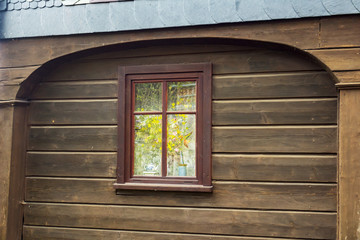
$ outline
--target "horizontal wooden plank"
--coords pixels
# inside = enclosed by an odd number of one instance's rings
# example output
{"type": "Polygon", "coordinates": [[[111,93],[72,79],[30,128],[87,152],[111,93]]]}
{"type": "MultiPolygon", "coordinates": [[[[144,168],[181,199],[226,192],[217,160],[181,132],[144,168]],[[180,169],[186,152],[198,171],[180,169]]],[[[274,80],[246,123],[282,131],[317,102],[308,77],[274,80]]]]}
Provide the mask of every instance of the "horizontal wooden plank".
{"type": "Polygon", "coordinates": [[[0,82],[0,99],[3,100],[11,100],[16,98],[16,94],[18,93],[20,86],[18,85],[2,85],[0,82]]]}
{"type": "MultiPolygon", "coordinates": [[[[23,226],[23,236],[24,240],[46,240],[50,239],[75,240],[89,240],[108,239],[129,240],[127,239],[136,240],[144,240],[142,239],[151,240],[222,240],[269,240],[269,238],[257,237],[243,237],[219,235],[190,234],[171,233],[149,232],[130,231],[112,230],[88,229],[74,228],[47,227],[31,226],[23,226]]],[[[270,238],[276,240],[294,240],[296,239],[282,238],[270,238]]]]}
{"type": "Polygon", "coordinates": [[[307,59],[300,57],[296,57],[293,52],[259,49],[261,50],[252,50],[232,52],[212,53],[194,54],[190,54],[167,56],[161,56],[115,59],[105,59],[100,62],[96,60],[84,62],[74,62],[62,65],[46,79],[50,81],[59,80],[76,80],[99,79],[112,79],[117,78],[118,74],[117,70],[119,65],[141,65],[158,64],[212,62],[213,66],[213,74],[265,72],[289,71],[320,70],[321,68],[307,59]]]}
{"type": "Polygon", "coordinates": [[[30,124],[45,125],[54,125],[63,124],[67,125],[76,124],[85,124],[89,125],[98,124],[117,124],[117,107],[118,109],[117,99],[113,100],[73,100],[64,102],[58,101],[32,102],[30,106],[29,121],[30,124]]]}
{"type": "MultiPolygon", "coordinates": [[[[336,144],[336,138],[337,130],[336,126],[310,126],[306,127],[281,126],[277,127],[213,127],[213,152],[282,152],[313,153],[336,153],[337,149],[336,144]]],[[[29,137],[28,150],[56,150],[89,151],[115,151],[117,148],[117,126],[108,126],[106,127],[31,127],[29,137]]]]}
{"type": "Polygon", "coordinates": [[[26,162],[26,176],[65,176],[98,177],[116,177],[116,173],[117,153],[71,153],[63,152],[59,153],[53,152],[54,153],[38,152],[36,153],[32,152],[28,152],[26,162]]]}
{"type": "Polygon", "coordinates": [[[29,135],[28,150],[58,150],[101,151],[117,151],[117,126],[110,126],[102,127],[98,127],[31,127],[29,135]]]}
{"type": "MultiPolygon", "coordinates": [[[[336,182],[337,156],[297,155],[266,155],[214,154],[212,158],[213,162],[213,180],[232,180],[255,181],[287,181],[310,182],[336,182]]],[[[116,163],[117,153],[93,153],[89,152],[85,153],[49,152],[29,152],[27,155],[27,161],[26,174],[29,176],[48,176],[79,177],[116,177],[116,163]]]]}
{"type": "Polygon", "coordinates": [[[333,16],[321,19],[321,28],[320,47],[324,48],[349,47],[353,47],[360,46],[360,27],[359,29],[360,16],[358,15],[333,16]]]}
{"type": "Polygon", "coordinates": [[[26,201],[38,201],[53,202],[111,204],[140,205],[192,207],[235,208],[295,210],[336,211],[336,184],[269,183],[235,182],[214,182],[213,194],[182,192],[167,192],[145,191],[117,190],[119,195],[116,195],[112,185],[116,179],[106,179],[40,178],[28,177],[26,180],[26,201]]]}
{"type": "Polygon", "coordinates": [[[299,127],[289,126],[280,126],[278,127],[214,127],[212,137],[213,144],[212,151],[215,152],[251,152],[255,153],[266,152],[273,153],[277,152],[314,153],[337,153],[337,146],[336,142],[337,138],[337,128],[334,126],[311,126],[307,127],[303,126],[299,127]]]}
{"type": "Polygon", "coordinates": [[[31,203],[24,206],[24,224],[29,225],[37,225],[67,227],[96,228],[147,231],[219,234],[236,235],[262,236],[285,237],[320,239],[334,239],[336,236],[336,213],[296,212],[262,211],[245,210],[215,209],[206,209],[158,207],[141,207],[101,205],[61,204],[53,204],[31,203]]]}
{"type": "Polygon", "coordinates": [[[321,97],[336,96],[335,83],[326,72],[317,72],[313,73],[292,73],[270,74],[235,75],[219,75],[213,77],[213,99],[247,99],[270,98],[290,98],[294,97],[298,98],[303,97],[321,97]]]}
{"type": "Polygon", "coordinates": [[[299,155],[261,155],[239,154],[215,154],[212,156],[213,166],[213,179],[224,180],[263,181],[270,181],[315,182],[337,182],[337,156],[299,155]]]}
{"type": "Polygon", "coordinates": [[[360,81],[360,71],[345,71],[341,72],[333,72],[334,74],[337,78],[340,83],[359,83],[360,81]]]}
{"type": "MultiPolygon", "coordinates": [[[[319,97],[336,96],[335,83],[326,72],[320,72],[316,73],[299,73],[277,74],[242,75],[224,76],[219,75],[213,77],[213,95],[214,99],[220,99],[275,98],[298,97],[319,97]]],[[[91,98],[117,98],[117,81],[78,81],[70,82],[66,82],[44,82],[40,83],[37,89],[31,95],[31,99],[68,99],[91,98]]]]}
{"type": "Polygon", "coordinates": [[[162,56],[190,54],[209,53],[230,51],[251,50],[256,48],[254,47],[243,45],[231,45],[223,43],[216,44],[209,42],[206,44],[204,44],[203,40],[201,44],[196,44],[197,40],[196,39],[191,41],[181,40],[178,45],[171,45],[151,43],[144,44],[140,47],[121,49],[121,46],[116,46],[106,52],[102,50],[100,54],[95,53],[89,56],[82,58],[82,60],[89,59],[98,59],[100,60],[107,59],[143,57],[162,56]]]}
{"type": "Polygon", "coordinates": [[[319,50],[315,50],[307,51],[316,57],[321,61],[328,67],[333,71],[346,70],[360,70],[360,48],[346,48],[342,49],[333,49],[319,50]]]}
{"type": "Polygon", "coordinates": [[[30,74],[36,70],[39,66],[33,66],[29,67],[11,68],[6,68],[0,69],[0,83],[7,85],[20,85],[30,74]]]}
{"type": "Polygon", "coordinates": [[[85,81],[63,82],[43,82],[39,83],[37,87],[31,95],[31,99],[72,99],[95,98],[117,98],[117,81],[107,81],[85,81]]]}
{"type": "Polygon", "coordinates": [[[215,101],[212,106],[213,110],[212,119],[213,125],[260,125],[283,124],[336,124],[337,120],[337,99],[311,99],[291,100],[287,99],[285,100],[247,100],[215,101]]]}
{"type": "MultiPolygon", "coordinates": [[[[251,125],[262,124],[266,125],[273,124],[335,124],[337,120],[337,103],[336,99],[316,99],[312,100],[292,100],[250,101],[215,101],[213,104],[213,125],[251,125]]],[[[64,102],[58,101],[32,102],[30,106],[30,115],[29,120],[30,124],[44,125],[73,124],[85,124],[89,125],[96,124],[117,124],[117,100],[73,100],[64,102]]]]}

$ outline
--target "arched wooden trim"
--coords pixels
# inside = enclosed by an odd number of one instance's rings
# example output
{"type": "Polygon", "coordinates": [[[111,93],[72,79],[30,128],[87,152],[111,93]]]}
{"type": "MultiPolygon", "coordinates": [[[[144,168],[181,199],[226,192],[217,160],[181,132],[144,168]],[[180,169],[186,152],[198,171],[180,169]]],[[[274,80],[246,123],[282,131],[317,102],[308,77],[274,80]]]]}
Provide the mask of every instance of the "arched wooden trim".
{"type": "Polygon", "coordinates": [[[292,52],[296,55],[301,58],[307,59],[312,62],[321,66],[324,70],[328,72],[335,83],[339,82],[336,76],[332,72],[330,68],[328,67],[315,56],[308,52],[295,47],[274,42],[270,42],[253,40],[249,40],[230,38],[182,38],[181,39],[149,40],[134,41],[97,47],[92,47],[68,54],[67,55],[52,59],[43,64],[29,75],[29,77],[24,80],[16,96],[16,99],[26,99],[34,89],[37,83],[41,81],[42,77],[53,70],[58,65],[74,59],[105,52],[118,51],[124,49],[154,46],[176,45],[199,44],[222,44],[257,47],[265,49],[270,49],[274,50],[292,52]]]}

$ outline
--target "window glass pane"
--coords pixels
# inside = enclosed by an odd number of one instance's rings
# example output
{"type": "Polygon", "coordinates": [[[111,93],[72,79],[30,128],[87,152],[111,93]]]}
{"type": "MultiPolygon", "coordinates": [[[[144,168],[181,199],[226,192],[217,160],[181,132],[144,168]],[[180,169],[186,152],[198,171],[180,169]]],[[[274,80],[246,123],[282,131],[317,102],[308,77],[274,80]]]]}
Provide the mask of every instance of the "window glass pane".
{"type": "Polygon", "coordinates": [[[195,111],[196,109],[196,82],[194,81],[183,81],[181,82],[168,82],[167,84],[168,98],[168,111],[195,111]]]}
{"type": "Polygon", "coordinates": [[[162,154],[161,150],[162,144],[162,115],[135,115],[135,133],[134,156],[134,175],[139,176],[161,176],[161,158],[162,154]]]}
{"type": "Polygon", "coordinates": [[[162,109],[162,85],[159,81],[155,83],[136,83],[135,86],[135,110],[136,112],[147,111],[161,111],[162,109]]]}
{"type": "Polygon", "coordinates": [[[195,176],[196,160],[196,119],[194,114],[172,114],[168,115],[167,124],[167,140],[168,138],[167,147],[167,176],[195,176]]]}

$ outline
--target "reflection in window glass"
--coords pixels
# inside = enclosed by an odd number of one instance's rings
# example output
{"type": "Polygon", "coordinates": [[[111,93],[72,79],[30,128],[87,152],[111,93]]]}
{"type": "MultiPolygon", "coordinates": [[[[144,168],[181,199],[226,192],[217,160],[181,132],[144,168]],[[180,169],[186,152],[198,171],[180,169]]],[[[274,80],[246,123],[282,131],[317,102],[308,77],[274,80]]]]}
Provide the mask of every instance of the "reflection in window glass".
{"type": "Polygon", "coordinates": [[[167,146],[167,176],[195,176],[196,160],[196,119],[194,114],[169,114],[167,120],[167,135],[168,139],[167,146]]]}
{"type": "Polygon", "coordinates": [[[154,83],[136,83],[135,86],[135,111],[137,112],[148,111],[161,111],[162,109],[162,83],[158,82],[154,83]]]}
{"type": "Polygon", "coordinates": [[[162,115],[135,115],[135,133],[134,156],[134,176],[160,176],[161,174],[162,138],[162,115]]]}
{"type": "Polygon", "coordinates": [[[168,82],[167,84],[168,98],[168,111],[195,111],[196,109],[196,82],[194,81],[181,81],[179,82],[168,82]]]}

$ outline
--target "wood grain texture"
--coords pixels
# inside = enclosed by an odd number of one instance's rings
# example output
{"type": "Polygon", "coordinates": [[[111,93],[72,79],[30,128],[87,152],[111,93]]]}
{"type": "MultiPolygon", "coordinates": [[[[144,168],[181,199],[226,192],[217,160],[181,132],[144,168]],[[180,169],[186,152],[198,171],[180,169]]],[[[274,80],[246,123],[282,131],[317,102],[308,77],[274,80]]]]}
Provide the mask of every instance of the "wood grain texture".
{"type": "Polygon", "coordinates": [[[30,67],[10,68],[8,68],[0,69],[0,83],[4,84],[5,85],[20,85],[32,72],[36,70],[39,66],[32,66],[30,67]]]}
{"type": "Polygon", "coordinates": [[[283,51],[256,49],[244,51],[212,53],[192,54],[165,56],[141,57],[135,58],[113,59],[95,60],[83,62],[72,62],[59,67],[47,80],[52,81],[66,80],[111,79],[117,78],[117,66],[134,65],[167,64],[188,63],[211,62],[213,65],[213,74],[220,74],[262,72],[292,71],[315,70],[322,69],[316,64],[311,62],[307,59],[300,57],[294,57],[294,53],[283,51]]]}
{"type": "Polygon", "coordinates": [[[64,227],[70,226],[75,227],[149,231],[170,232],[197,233],[261,236],[306,238],[319,239],[334,239],[336,235],[336,214],[332,213],[298,212],[265,211],[242,210],[227,210],[200,208],[202,209],[190,208],[146,207],[116,206],[111,206],[71,204],[41,204],[29,203],[24,206],[25,213],[24,222],[27,225],[59,226],[64,227]]]}
{"type": "Polygon", "coordinates": [[[292,124],[336,124],[337,120],[337,99],[305,99],[297,100],[285,99],[283,100],[240,100],[214,101],[212,105],[213,109],[212,120],[214,125],[269,125],[292,124]]]}
{"type": "Polygon", "coordinates": [[[307,72],[309,73],[285,73],[263,74],[233,75],[219,75],[213,77],[213,99],[247,99],[270,98],[278,98],[323,97],[336,96],[335,83],[326,72],[317,72],[313,73],[307,72]]]}
{"type": "MultiPolygon", "coordinates": [[[[29,226],[24,226],[24,240],[46,240],[50,239],[63,240],[96,240],[100,239],[135,240],[144,240],[142,239],[151,240],[269,240],[269,238],[257,237],[245,237],[217,235],[191,234],[170,233],[150,232],[131,231],[111,230],[87,229],[83,229],[79,228],[75,229],[71,228],[49,227],[29,226]]],[[[296,239],[282,238],[270,238],[276,240],[294,240],[296,239]]]]}
{"type": "Polygon", "coordinates": [[[85,177],[116,177],[116,171],[117,153],[70,153],[64,152],[58,153],[54,152],[50,153],[42,152],[28,152],[26,162],[26,176],[69,176],[74,177],[78,176],[85,177]]]}
{"type": "Polygon", "coordinates": [[[117,98],[117,81],[115,80],[113,81],[85,81],[63,82],[53,82],[49,83],[47,82],[43,82],[39,83],[36,89],[31,95],[31,99],[84,99],[109,98],[117,98]]]}
{"type": "Polygon", "coordinates": [[[117,151],[117,126],[111,126],[103,127],[97,126],[99,127],[30,127],[29,137],[28,150],[68,150],[73,151],[77,150],[82,151],[117,151]]]}
{"type": "MultiPolygon", "coordinates": [[[[261,101],[215,101],[213,104],[213,125],[229,125],[276,124],[325,124],[336,123],[336,99],[315,99],[311,100],[283,100],[261,101]]],[[[108,100],[96,101],[92,100],[84,101],[73,101],[62,102],[58,101],[36,102],[32,102],[30,111],[30,124],[56,125],[61,124],[117,124],[117,119],[116,115],[117,109],[117,100],[108,100]]]]}
{"type": "Polygon", "coordinates": [[[12,139],[13,143],[12,145],[11,162],[10,175],[9,202],[9,206],[2,206],[8,208],[7,229],[7,235],[5,239],[15,239],[13,240],[21,239],[21,235],[23,222],[23,210],[22,201],[24,200],[25,188],[25,165],[26,143],[27,142],[23,140],[27,138],[27,123],[26,125],[28,107],[26,103],[21,105],[15,105],[14,110],[13,132],[12,139]]]}
{"type": "Polygon", "coordinates": [[[360,71],[344,71],[342,72],[333,72],[336,77],[340,83],[353,83],[360,82],[360,71]]]}
{"type": "Polygon", "coordinates": [[[165,192],[143,191],[119,190],[117,196],[112,185],[116,179],[46,178],[36,178],[32,177],[26,179],[27,189],[25,201],[34,201],[78,203],[114,204],[135,205],[145,205],[182,207],[186,206],[197,207],[228,208],[273,209],[328,211],[336,211],[336,184],[269,183],[233,182],[213,182],[214,189],[212,194],[182,192],[165,192]]]}
{"type": "MultiPolygon", "coordinates": [[[[213,127],[213,152],[272,152],[325,153],[336,153],[336,126],[317,126],[301,127],[281,126],[279,127],[213,127]]],[[[114,151],[117,149],[116,130],[117,126],[109,126],[105,127],[30,127],[30,138],[28,148],[30,150],[49,150],[110,151],[114,151]]]]}
{"type": "MultiPolygon", "coordinates": [[[[220,180],[264,181],[281,181],[314,182],[336,182],[336,172],[337,160],[336,156],[279,155],[263,155],[215,154],[212,156],[213,162],[213,180],[220,180]]],[[[116,160],[117,153],[82,153],[52,152],[29,152],[27,155],[27,161],[26,174],[29,176],[49,176],[80,177],[110,177],[115,178],[116,160]]]]}
{"type": "Polygon", "coordinates": [[[318,127],[314,126],[310,127],[295,127],[291,126],[287,127],[280,126],[278,127],[213,127],[213,134],[212,138],[213,142],[212,152],[248,152],[258,153],[263,152],[284,153],[288,152],[301,153],[337,153],[336,137],[337,133],[337,128],[333,126],[326,126],[318,127]]]}
{"type": "Polygon", "coordinates": [[[301,155],[270,155],[236,154],[215,154],[212,156],[213,164],[213,179],[224,180],[260,181],[270,181],[313,182],[337,182],[337,156],[301,155]]]}
{"type": "Polygon", "coordinates": [[[3,100],[8,100],[15,99],[15,97],[20,87],[19,85],[4,85],[0,83],[0,99],[3,100]]]}
{"type": "Polygon", "coordinates": [[[343,49],[331,49],[319,50],[315,50],[307,51],[316,57],[321,61],[328,67],[333,71],[346,70],[360,70],[360,48],[347,48],[343,49]]]}
{"type": "Polygon", "coordinates": [[[101,60],[106,59],[130,58],[139,57],[166,56],[171,55],[196,54],[203,53],[226,52],[239,51],[250,50],[254,50],[256,47],[248,46],[243,44],[235,45],[222,43],[214,44],[210,39],[208,43],[197,44],[200,42],[196,39],[192,41],[186,40],[178,41],[178,43],[170,46],[166,44],[148,44],[144,44],[141,51],[136,47],[121,49],[114,47],[114,49],[110,51],[104,52],[104,51],[99,54],[92,54],[81,59],[97,59],[101,60]]]}
{"type": "Polygon", "coordinates": [[[8,208],[9,204],[10,180],[11,159],[12,155],[12,143],[14,108],[12,107],[0,107],[0,128],[2,133],[0,135],[0,144],[1,148],[0,155],[1,160],[0,163],[0,206],[4,206],[0,208],[0,239],[6,239],[7,233],[8,222],[9,210],[8,208]]]}
{"type": "Polygon", "coordinates": [[[357,110],[360,103],[360,89],[355,89],[351,90],[340,90],[339,123],[339,184],[339,218],[338,233],[339,239],[360,239],[360,160],[359,162],[360,146],[359,138],[360,132],[360,114],[357,110]]]}
{"type": "Polygon", "coordinates": [[[67,125],[84,124],[88,125],[99,124],[117,124],[117,99],[113,100],[74,100],[62,102],[63,101],[54,101],[32,102],[30,106],[29,123],[33,125],[67,125]]]}
{"type": "Polygon", "coordinates": [[[321,29],[320,47],[325,48],[353,47],[360,46],[360,27],[359,29],[360,21],[360,16],[356,15],[349,16],[334,16],[320,19],[321,29]]]}

